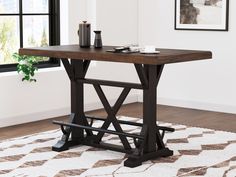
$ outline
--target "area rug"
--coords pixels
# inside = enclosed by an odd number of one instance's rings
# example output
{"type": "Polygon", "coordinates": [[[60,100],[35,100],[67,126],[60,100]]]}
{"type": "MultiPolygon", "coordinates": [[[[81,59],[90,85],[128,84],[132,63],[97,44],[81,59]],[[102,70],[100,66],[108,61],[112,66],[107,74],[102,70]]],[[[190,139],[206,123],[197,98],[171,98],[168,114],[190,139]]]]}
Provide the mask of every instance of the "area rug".
{"type": "MultiPolygon", "coordinates": [[[[51,146],[55,144],[61,137],[61,130],[55,130],[41,133],[0,142],[0,176],[13,177],[11,176],[24,177],[30,176],[35,177],[61,177],[70,176],[93,177],[176,177],[174,176],[183,177],[195,176],[214,177],[236,177],[236,134],[228,132],[218,131],[202,128],[190,127],[168,123],[162,123],[157,123],[162,126],[167,126],[175,128],[177,132],[171,133],[167,133],[164,140],[167,146],[174,151],[174,156],[166,158],[162,158],[145,162],[142,166],[134,168],[129,168],[122,166],[126,158],[125,154],[86,146],[79,146],[61,153],[51,151],[51,146]]],[[[107,135],[102,140],[115,144],[120,144],[119,138],[114,135],[107,135]]],[[[125,131],[130,133],[139,131],[136,127],[128,126],[121,126],[125,131]]],[[[120,119],[141,122],[141,120],[127,117],[120,117],[120,119]]],[[[95,122],[95,126],[101,126],[101,122],[95,122]]]]}

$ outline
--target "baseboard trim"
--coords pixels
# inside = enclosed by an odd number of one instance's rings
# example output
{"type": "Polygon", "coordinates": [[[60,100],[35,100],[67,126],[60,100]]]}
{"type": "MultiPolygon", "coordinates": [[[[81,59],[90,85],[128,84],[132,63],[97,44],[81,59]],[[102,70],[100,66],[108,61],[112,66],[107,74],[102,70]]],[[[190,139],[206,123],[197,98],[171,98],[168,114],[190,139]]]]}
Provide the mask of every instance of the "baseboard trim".
{"type": "MultiPolygon", "coordinates": [[[[2,118],[0,120],[1,121],[0,128],[5,127],[26,123],[38,121],[52,118],[57,117],[64,116],[70,114],[70,108],[68,107],[64,107],[60,108],[52,110],[46,110],[42,112],[38,112],[22,115],[14,116],[10,117],[2,118]]],[[[91,103],[85,104],[85,111],[89,111],[103,108],[103,107],[100,102],[95,102],[91,103]]],[[[125,104],[133,103],[138,101],[138,95],[136,94],[132,94],[127,97],[124,103],[125,104]]],[[[110,99],[108,100],[110,104],[114,104],[116,100],[117,99],[110,99]]]]}
{"type": "Polygon", "coordinates": [[[158,104],[171,106],[182,107],[186,108],[202,110],[218,112],[234,114],[236,114],[236,106],[226,105],[221,104],[207,103],[203,102],[191,101],[182,100],[174,99],[164,98],[160,97],[159,99],[158,97],[158,104]]]}
{"type": "Polygon", "coordinates": [[[5,127],[17,125],[31,122],[35,122],[41,120],[43,120],[55,117],[59,117],[64,115],[68,115],[70,108],[68,107],[63,107],[65,108],[60,108],[52,110],[46,110],[43,112],[37,112],[21,115],[14,116],[10,117],[1,118],[0,121],[1,121],[0,128],[5,127]]]}
{"type": "MultiPolygon", "coordinates": [[[[185,108],[193,109],[210,111],[219,112],[223,113],[236,114],[236,106],[228,105],[218,104],[203,102],[192,101],[179,99],[175,99],[162,97],[158,97],[157,102],[158,104],[163,105],[180,107],[185,108]]],[[[143,99],[142,94],[139,94],[138,97],[138,102],[142,102],[143,99]]]]}

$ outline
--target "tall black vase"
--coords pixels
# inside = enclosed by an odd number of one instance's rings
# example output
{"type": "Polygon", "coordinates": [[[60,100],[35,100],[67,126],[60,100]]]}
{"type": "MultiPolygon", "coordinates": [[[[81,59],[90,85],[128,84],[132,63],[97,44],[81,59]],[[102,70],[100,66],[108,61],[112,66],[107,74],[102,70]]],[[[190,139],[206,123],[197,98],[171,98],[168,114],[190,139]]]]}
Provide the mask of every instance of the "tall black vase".
{"type": "Polygon", "coordinates": [[[96,48],[102,48],[102,44],[101,31],[94,31],[95,35],[94,46],[96,48]]]}

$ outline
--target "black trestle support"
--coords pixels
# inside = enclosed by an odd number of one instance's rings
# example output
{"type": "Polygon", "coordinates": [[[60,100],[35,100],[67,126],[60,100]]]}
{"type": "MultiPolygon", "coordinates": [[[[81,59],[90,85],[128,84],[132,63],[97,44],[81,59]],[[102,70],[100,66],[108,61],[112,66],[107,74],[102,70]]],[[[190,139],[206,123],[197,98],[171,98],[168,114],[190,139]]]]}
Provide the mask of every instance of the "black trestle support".
{"type": "Polygon", "coordinates": [[[142,162],[156,158],[163,157],[172,156],[173,152],[166,147],[163,139],[166,131],[172,132],[176,131],[172,128],[156,125],[157,116],[156,104],[157,96],[156,90],[159,82],[164,65],[158,65],[138,64],[134,63],[135,68],[139,77],[140,83],[132,83],[93,79],[89,79],[85,77],[91,62],[90,60],[82,60],[61,58],[62,62],[71,81],[71,114],[67,123],[60,121],[53,121],[54,124],[60,125],[63,134],[61,138],[52,148],[52,150],[59,152],[67,150],[71,147],[78,145],[85,145],[107,149],[122,152],[129,154],[128,158],[124,161],[124,165],[128,167],[136,167],[142,164],[142,162]],[[143,122],[141,123],[122,120],[118,120],[116,116],[121,107],[131,90],[132,89],[139,89],[143,90],[143,122]],[[84,106],[84,84],[92,84],[107,114],[107,118],[105,119],[88,116],[85,115],[84,106]],[[123,89],[115,104],[111,105],[101,87],[102,86],[119,87],[123,89]],[[118,135],[123,146],[108,144],[101,141],[105,133],[116,135],[118,135]],[[124,124],[142,128],[139,134],[124,132],[120,124],[124,124]],[[101,128],[92,127],[94,120],[103,121],[101,128]],[[133,138],[135,148],[131,148],[131,142],[126,138],[133,138]],[[109,130],[108,127],[113,124],[114,130],[109,130]],[[99,132],[96,134],[93,132],[99,132]],[[90,124],[88,121],[90,119],[90,124]]]}
{"type": "MultiPolygon", "coordinates": [[[[134,122],[121,120],[118,120],[119,123],[122,124],[134,126],[143,127],[143,123],[134,122]]],[[[173,128],[161,126],[157,126],[158,131],[159,130],[171,132],[173,132],[176,130],[173,128]]],[[[88,116],[84,116],[88,119],[91,119],[92,121],[96,120],[101,121],[106,121],[106,119],[104,118],[100,118],[88,116]]]]}
{"type": "Polygon", "coordinates": [[[80,125],[71,123],[67,123],[62,121],[53,121],[53,124],[57,124],[58,125],[70,127],[90,130],[93,131],[106,133],[113,134],[120,136],[123,136],[133,138],[137,138],[141,140],[145,139],[144,138],[144,137],[139,135],[122,132],[119,132],[111,130],[107,130],[94,127],[80,125]]]}
{"type": "Polygon", "coordinates": [[[143,86],[141,84],[131,83],[124,82],[114,81],[101,80],[97,79],[77,79],[76,81],[80,83],[91,84],[97,84],[101,85],[114,87],[129,88],[139,89],[143,89],[143,86]]]}

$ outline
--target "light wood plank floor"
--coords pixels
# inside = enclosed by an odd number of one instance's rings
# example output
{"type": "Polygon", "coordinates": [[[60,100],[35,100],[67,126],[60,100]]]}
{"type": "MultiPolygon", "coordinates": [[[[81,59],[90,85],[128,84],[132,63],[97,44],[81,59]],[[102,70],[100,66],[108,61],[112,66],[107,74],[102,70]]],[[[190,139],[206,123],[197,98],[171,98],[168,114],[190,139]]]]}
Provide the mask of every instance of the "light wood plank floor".
{"type": "MultiPolygon", "coordinates": [[[[236,114],[230,114],[214,112],[191,109],[158,105],[157,107],[158,111],[157,115],[159,121],[174,123],[206,128],[228,131],[232,132],[236,132],[236,114]]],[[[12,138],[26,135],[45,131],[55,129],[60,127],[52,124],[52,119],[47,119],[49,120],[38,121],[36,122],[19,125],[4,128],[0,128],[0,140],[12,138]]],[[[133,104],[124,105],[119,112],[118,115],[133,117],[142,117],[142,103],[131,103],[133,104]]],[[[106,114],[104,110],[97,110],[87,113],[91,115],[96,115],[102,117],[106,117],[106,114]]],[[[61,117],[55,118],[53,120],[62,120],[66,121],[68,118],[68,116],[61,117]]]]}

